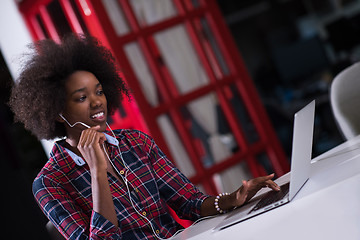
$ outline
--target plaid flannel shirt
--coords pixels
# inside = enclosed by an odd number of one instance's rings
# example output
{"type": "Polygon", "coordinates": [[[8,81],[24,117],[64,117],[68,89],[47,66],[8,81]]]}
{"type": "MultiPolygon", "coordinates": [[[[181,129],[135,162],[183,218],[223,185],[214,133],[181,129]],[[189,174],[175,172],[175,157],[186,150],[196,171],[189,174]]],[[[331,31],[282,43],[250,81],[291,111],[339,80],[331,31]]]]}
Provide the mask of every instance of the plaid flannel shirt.
{"type": "MultiPolygon", "coordinates": [[[[117,178],[108,173],[108,179],[118,220],[119,227],[115,227],[111,222],[98,213],[92,210],[91,176],[88,166],[83,159],[62,146],[57,141],[53,148],[49,159],[34,181],[33,186],[33,194],[41,209],[67,239],[157,239],[147,221],[135,211],[130,201],[127,189],[117,178]]],[[[116,139],[106,134],[107,139],[106,146],[111,160],[118,172],[126,171],[121,160],[121,155],[129,168],[127,179],[130,183],[130,192],[136,208],[143,215],[150,219],[157,233],[163,238],[167,238],[171,236],[181,227],[169,213],[168,204],[181,218],[195,220],[200,217],[200,207],[203,201],[207,196],[201,193],[166,157],[151,137],[139,131],[133,130],[115,130],[116,139]],[[119,143],[120,154],[117,147],[115,143],[119,143]]]]}

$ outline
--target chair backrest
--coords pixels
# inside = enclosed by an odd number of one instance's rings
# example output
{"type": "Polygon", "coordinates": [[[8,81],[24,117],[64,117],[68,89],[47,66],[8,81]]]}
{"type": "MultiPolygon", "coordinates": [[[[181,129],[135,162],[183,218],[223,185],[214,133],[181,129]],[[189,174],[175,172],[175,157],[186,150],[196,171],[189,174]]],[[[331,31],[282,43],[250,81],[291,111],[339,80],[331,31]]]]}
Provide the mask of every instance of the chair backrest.
{"type": "Polygon", "coordinates": [[[335,118],[340,129],[346,139],[350,139],[360,134],[360,62],[358,62],[345,69],[338,74],[334,79],[331,85],[330,93],[330,97],[331,105],[335,118]]]}

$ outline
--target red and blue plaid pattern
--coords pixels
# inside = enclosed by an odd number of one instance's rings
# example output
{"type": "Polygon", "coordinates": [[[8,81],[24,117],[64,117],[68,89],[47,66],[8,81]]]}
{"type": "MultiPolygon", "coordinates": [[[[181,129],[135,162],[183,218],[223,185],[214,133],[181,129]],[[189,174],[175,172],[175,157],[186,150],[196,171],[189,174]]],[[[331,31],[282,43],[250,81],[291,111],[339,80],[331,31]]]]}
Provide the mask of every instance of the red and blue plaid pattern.
{"type": "MultiPolygon", "coordinates": [[[[157,239],[152,230],[149,223],[139,214],[135,210],[130,202],[128,190],[117,178],[108,173],[108,178],[119,223],[118,228],[98,213],[92,210],[91,178],[89,169],[87,165],[79,166],[75,163],[64,147],[58,141],[53,148],[49,160],[35,179],[33,185],[33,194],[41,209],[67,239],[157,239]]],[[[119,142],[120,154],[116,145],[106,144],[111,160],[118,171],[127,171],[127,179],[129,183],[131,197],[137,210],[151,221],[158,235],[164,238],[170,237],[181,227],[173,218],[168,209],[168,204],[181,218],[195,220],[200,217],[200,207],[203,201],[207,196],[203,194],[169,161],[150,136],[135,130],[115,130],[115,136],[119,142]],[[129,169],[124,167],[121,156],[124,160],[129,169]]]]}

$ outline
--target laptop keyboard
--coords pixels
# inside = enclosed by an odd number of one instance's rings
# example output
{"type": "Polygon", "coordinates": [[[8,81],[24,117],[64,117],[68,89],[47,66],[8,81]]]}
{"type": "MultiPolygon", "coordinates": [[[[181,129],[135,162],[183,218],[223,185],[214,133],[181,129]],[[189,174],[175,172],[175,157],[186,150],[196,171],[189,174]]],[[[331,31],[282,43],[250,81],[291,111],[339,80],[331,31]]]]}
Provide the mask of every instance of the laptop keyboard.
{"type": "Polygon", "coordinates": [[[289,183],[287,183],[281,186],[280,187],[280,191],[271,191],[266,194],[254,207],[249,213],[256,211],[260,209],[278,201],[284,198],[284,197],[289,191],[289,183]]]}

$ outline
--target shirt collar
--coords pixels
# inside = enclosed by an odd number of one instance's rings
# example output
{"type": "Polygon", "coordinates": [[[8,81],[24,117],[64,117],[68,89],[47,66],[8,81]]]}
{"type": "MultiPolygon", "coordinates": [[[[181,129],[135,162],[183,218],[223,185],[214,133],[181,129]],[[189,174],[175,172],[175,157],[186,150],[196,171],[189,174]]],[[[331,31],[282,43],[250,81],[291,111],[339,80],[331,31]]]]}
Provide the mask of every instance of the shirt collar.
{"type": "Polygon", "coordinates": [[[86,163],[83,159],[83,158],[79,156],[67,148],[65,147],[66,150],[70,156],[78,166],[82,166],[86,163]]]}
{"type": "MultiPolygon", "coordinates": [[[[65,147],[66,150],[70,156],[75,162],[78,166],[82,166],[86,163],[83,158],[79,156],[67,148],[65,147]]],[[[104,133],[107,140],[106,140],[109,144],[117,146],[119,143],[119,142],[115,137],[111,136],[106,133],[104,133]]]]}

